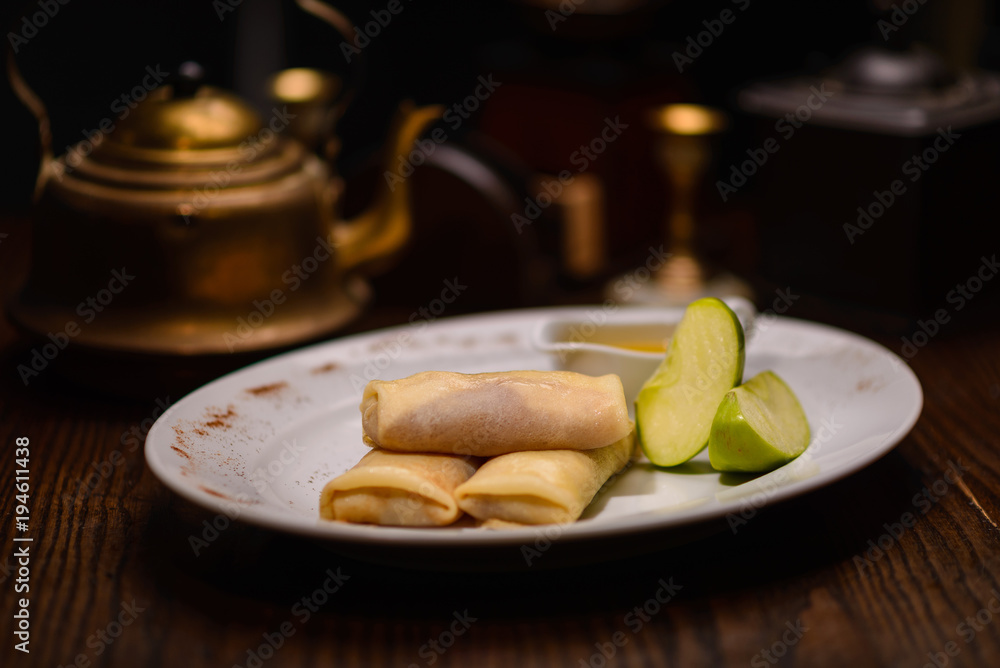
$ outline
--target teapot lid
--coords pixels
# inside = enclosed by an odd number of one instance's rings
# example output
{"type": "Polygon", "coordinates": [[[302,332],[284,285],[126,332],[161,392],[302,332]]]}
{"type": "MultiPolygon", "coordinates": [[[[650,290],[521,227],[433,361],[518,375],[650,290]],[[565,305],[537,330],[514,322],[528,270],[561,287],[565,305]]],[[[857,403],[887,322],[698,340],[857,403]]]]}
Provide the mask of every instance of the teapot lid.
{"type": "Polygon", "coordinates": [[[159,189],[198,187],[212,170],[227,169],[229,185],[247,185],[271,181],[300,168],[308,156],[298,141],[287,141],[278,135],[295,116],[289,113],[265,126],[255,110],[237,96],[212,86],[201,84],[201,67],[185,62],[176,81],[155,90],[135,105],[117,125],[93,143],[92,150],[81,142],[60,159],[73,168],[75,179],[101,182],[107,185],[159,189]]]}
{"type": "Polygon", "coordinates": [[[253,156],[264,157],[276,149],[273,132],[264,130],[260,116],[239,97],[215,87],[202,84],[203,71],[199,64],[188,62],[181,65],[174,81],[155,90],[135,105],[113,130],[104,135],[92,154],[97,162],[114,164],[124,162],[166,167],[173,165],[203,165],[228,161],[249,144],[253,144],[253,156]]]}
{"type": "Polygon", "coordinates": [[[119,197],[125,188],[136,198],[138,191],[176,192],[202,188],[215,175],[222,172],[225,185],[235,187],[272,183],[313,163],[312,157],[292,135],[289,121],[296,115],[285,110],[265,124],[255,110],[235,95],[209,85],[202,85],[200,67],[186,62],[175,81],[157,89],[135,104],[116,126],[91,140],[80,142],[46,168],[46,174],[59,174],[59,179],[46,179],[45,183],[60,190],[93,194],[93,187],[108,189],[109,197],[119,197]]]}
{"type": "Polygon", "coordinates": [[[179,94],[179,86],[169,85],[158,89],[132,111],[106,139],[108,144],[116,144],[120,150],[136,149],[171,150],[199,150],[233,148],[261,131],[261,121],[256,112],[236,96],[210,86],[201,86],[191,95],[179,94]]]}

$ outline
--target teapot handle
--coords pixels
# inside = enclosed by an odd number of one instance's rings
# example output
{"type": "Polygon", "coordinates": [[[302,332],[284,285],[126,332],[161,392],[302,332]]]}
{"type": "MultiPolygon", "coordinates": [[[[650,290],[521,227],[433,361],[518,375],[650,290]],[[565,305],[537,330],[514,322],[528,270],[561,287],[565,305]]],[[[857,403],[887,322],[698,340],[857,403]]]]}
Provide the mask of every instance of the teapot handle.
{"type": "Polygon", "coordinates": [[[12,42],[8,41],[6,70],[10,84],[16,97],[30,112],[37,122],[40,163],[32,199],[37,202],[51,171],[53,160],[51,126],[50,117],[43,102],[25,80],[17,64],[12,42]]]}
{"type": "MultiPolygon", "coordinates": [[[[294,0],[300,9],[333,27],[346,42],[351,42],[354,37],[355,26],[347,16],[322,0],[294,0]]],[[[363,74],[364,60],[363,51],[349,61],[351,67],[348,75],[345,79],[344,85],[331,106],[335,113],[332,120],[336,121],[353,99],[363,74]]]]}

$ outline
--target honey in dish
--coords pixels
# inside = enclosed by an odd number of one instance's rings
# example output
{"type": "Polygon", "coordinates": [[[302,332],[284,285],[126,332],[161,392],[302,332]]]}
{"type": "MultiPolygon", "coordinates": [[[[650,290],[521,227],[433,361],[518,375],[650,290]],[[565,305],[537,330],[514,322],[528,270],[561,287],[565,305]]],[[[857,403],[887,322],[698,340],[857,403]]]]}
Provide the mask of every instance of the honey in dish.
{"type": "Polygon", "coordinates": [[[632,351],[664,353],[666,349],[666,344],[668,339],[662,340],[643,340],[631,341],[609,342],[608,345],[632,351]]]}

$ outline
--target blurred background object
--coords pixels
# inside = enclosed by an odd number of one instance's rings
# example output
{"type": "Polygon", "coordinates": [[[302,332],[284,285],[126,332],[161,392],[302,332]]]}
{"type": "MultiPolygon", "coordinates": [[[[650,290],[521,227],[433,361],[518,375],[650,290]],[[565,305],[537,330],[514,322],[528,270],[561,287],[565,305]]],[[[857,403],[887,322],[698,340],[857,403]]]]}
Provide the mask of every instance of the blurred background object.
{"type": "MultiPolygon", "coordinates": [[[[996,225],[988,222],[1000,205],[1000,192],[994,186],[1000,176],[1000,74],[975,68],[977,46],[986,33],[986,3],[969,1],[945,5],[872,2],[872,23],[879,36],[850,51],[818,73],[753,83],[739,93],[740,108],[755,115],[753,146],[777,140],[782,152],[755,180],[755,218],[760,221],[760,273],[804,290],[860,306],[879,318],[894,317],[898,324],[943,308],[961,310],[972,298],[960,290],[968,280],[979,281],[980,265],[989,264],[1000,243],[996,225]]],[[[991,292],[984,301],[996,304],[996,290],[991,292]]]]}
{"type": "MultiPolygon", "coordinates": [[[[665,219],[666,241],[654,263],[649,263],[631,273],[646,271],[652,275],[643,277],[636,289],[629,292],[626,302],[682,306],[702,297],[753,296],[749,286],[732,274],[721,272],[705,263],[695,247],[694,238],[699,219],[696,204],[704,190],[703,182],[713,157],[713,139],[727,128],[728,122],[724,113],[704,106],[689,104],[671,104],[649,110],[645,122],[658,135],[654,147],[668,185],[672,207],[665,219]]],[[[618,285],[631,275],[626,275],[609,283],[606,289],[609,298],[615,298],[618,285]]]]}
{"type": "MultiPolygon", "coordinates": [[[[54,151],[62,154],[101,124],[130,112],[131,92],[149,67],[171,69],[190,59],[202,64],[206,83],[235,92],[266,119],[278,101],[301,119],[294,129],[301,141],[334,160],[346,184],[345,217],[363,210],[386,177],[377,157],[395,108],[402,99],[445,104],[445,117],[425,134],[422,151],[396,157],[400,168],[412,171],[414,233],[392,270],[373,280],[376,310],[415,312],[438,296],[446,279],[469,285],[446,315],[489,309],[595,301],[608,280],[643,264],[653,248],[670,245],[663,224],[677,203],[657,164],[656,133],[643,120],[648,109],[678,102],[723,109],[731,119],[692,203],[698,213],[689,244],[707,264],[746,279],[766,308],[778,290],[800,295],[792,315],[816,318],[830,301],[858,312],[857,329],[899,334],[933,310],[997,248],[993,193],[997,166],[993,75],[983,73],[1000,68],[1000,40],[994,3],[972,0],[944,3],[760,3],[750,0],[698,3],[658,0],[560,2],[517,0],[374,3],[352,0],[335,3],[356,25],[355,40],[338,40],[286,0],[187,0],[124,4],[96,1],[40,17],[37,3],[5,7],[3,18],[19,64],[51,110],[54,151]],[[951,124],[960,136],[916,182],[901,172],[909,158],[934,148],[940,124],[951,124]],[[320,131],[330,110],[317,100],[354,85],[352,106],[336,116],[336,137],[320,131]],[[855,236],[844,228],[890,193],[895,204],[855,236]],[[313,96],[296,100],[295,86],[313,86],[313,96]],[[892,194],[893,181],[904,180],[905,193],[892,194]],[[914,124],[914,109],[923,110],[925,121],[914,124]]],[[[0,94],[9,149],[2,203],[6,248],[27,248],[25,218],[39,161],[32,117],[3,85],[0,94]]],[[[997,289],[978,293],[960,320],[967,323],[996,317],[997,289]]],[[[27,271],[19,253],[1,252],[13,273],[27,271]]]]}

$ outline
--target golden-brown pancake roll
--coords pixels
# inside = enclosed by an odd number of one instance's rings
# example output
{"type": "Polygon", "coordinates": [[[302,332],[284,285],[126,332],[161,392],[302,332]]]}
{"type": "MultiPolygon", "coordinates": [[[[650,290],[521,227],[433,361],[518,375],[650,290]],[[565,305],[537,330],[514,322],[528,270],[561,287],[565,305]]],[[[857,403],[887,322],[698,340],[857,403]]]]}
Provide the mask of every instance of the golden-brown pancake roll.
{"type": "Polygon", "coordinates": [[[460,508],[488,527],[514,523],[531,525],[574,522],[578,518],[607,480],[627,464],[634,451],[634,431],[610,446],[586,451],[558,450],[510,453],[493,458],[484,463],[472,477],[455,490],[455,497],[460,508]]]}
{"type": "Polygon", "coordinates": [[[519,371],[467,374],[451,372],[428,371],[395,381],[372,381],[367,384],[360,407],[365,443],[390,450],[449,453],[477,456],[493,456],[519,451],[566,449],[585,450],[603,447],[618,441],[631,431],[625,397],[619,377],[613,374],[597,377],[566,371],[519,371]]]}
{"type": "Polygon", "coordinates": [[[353,468],[327,483],[321,493],[320,514],[322,518],[347,522],[399,526],[443,526],[453,523],[462,514],[454,498],[454,490],[473,475],[480,460],[473,458],[442,454],[404,453],[374,449],[366,454],[353,468]]]}

